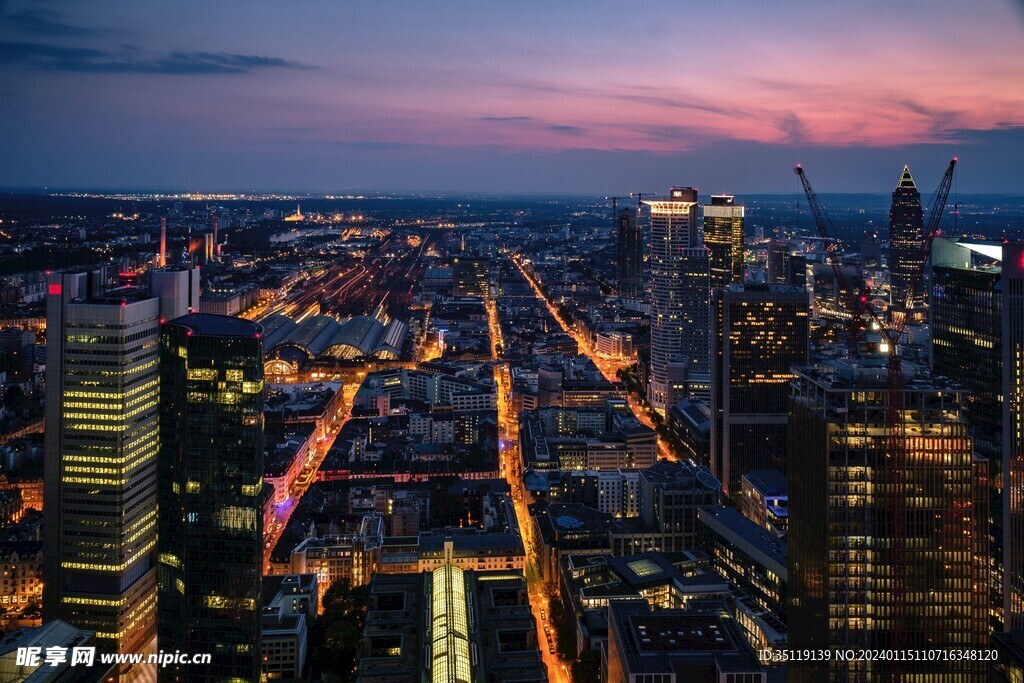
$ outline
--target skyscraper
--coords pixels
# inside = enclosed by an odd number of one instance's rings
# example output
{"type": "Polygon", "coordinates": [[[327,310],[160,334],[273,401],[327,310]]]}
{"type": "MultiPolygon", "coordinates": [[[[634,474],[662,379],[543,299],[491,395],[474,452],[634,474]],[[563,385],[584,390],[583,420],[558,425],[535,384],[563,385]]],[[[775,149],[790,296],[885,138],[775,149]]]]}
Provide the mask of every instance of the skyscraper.
{"type": "Polygon", "coordinates": [[[908,300],[915,275],[921,271],[923,254],[923,214],[920,195],[909,169],[905,166],[898,183],[892,194],[892,202],[890,210],[890,247],[889,260],[890,284],[890,305],[897,310],[902,310],[909,304],[910,309],[921,308],[922,298],[920,293],[915,294],[913,300],[908,300]]]}
{"type": "Polygon", "coordinates": [[[643,279],[643,231],[638,219],[638,212],[631,208],[625,207],[617,210],[615,216],[617,259],[617,277],[618,293],[621,298],[638,299],[644,294],[643,279]]]}
{"type": "Polygon", "coordinates": [[[1004,607],[1006,622],[1009,630],[1024,629],[1024,245],[1018,243],[1003,245],[1003,285],[1004,290],[1002,326],[1003,350],[1002,386],[1004,390],[1003,413],[1003,455],[1007,465],[1004,469],[1004,489],[1010,492],[1004,503],[1005,523],[1007,527],[1004,573],[1006,577],[1004,607]]]}
{"type": "Polygon", "coordinates": [[[44,616],[47,620],[58,619],[97,633],[98,647],[110,652],[140,653],[155,634],[156,575],[154,565],[157,526],[158,370],[158,343],[160,318],[181,316],[198,303],[198,291],[186,286],[190,280],[198,283],[198,270],[161,270],[150,291],[142,287],[108,287],[103,269],[88,273],[60,273],[49,276],[47,300],[47,369],[45,438],[44,616]],[[180,295],[168,296],[168,289],[180,288],[180,295]]]}
{"type": "Polygon", "coordinates": [[[792,248],[787,240],[773,240],[769,243],[767,255],[767,281],[771,284],[786,284],[796,287],[806,287],[807,281],[806,275],[807,265],[806,256],[792,248]]]}
{"type": "MultiPolygon", "coordinates": [[[[975,458],[963,413],[963,391],[947,381],[916,374],[914,366],[904,363],[905,464],[894,478],[890,460],[888,371],[884,360],[834,361],[824,366],[797,368],[790,401],[789,448],[789,630],[791,647],[968,648],[985,646],[989,632],[985,558],[988,551],[986,465],[975,458]]],[[[886,676],[896,671],[919,680],[958,682],[985,680],[972,662],[926,661],[879,662],[850,661],[791,666],[791,681],[892,680],[886,676]]]]}
{"type": "Polygon", "coordinates": [[[990,584],[993,590],[994,628],[1010,630],[1024,629],[1024,524],[1024,500],[1012,493],[1011,478],[1019,480],[1022,471],[1019,456],[1024,450],[1024,442],[1017,427],[1024,381],[1020,374],[1021,355],[1013,348],[1024,336],[1024,317],[1010,306],[1021,306],[1020,294],[1024,289],[1019,267],[1022,244],[936,238],[931,253],[932,273],[929,312],[932,335],[932,366],[934,374],[947,377],[967,389],[966,414],[977,454],[988,461],[990,492],[990,584]]]}
{"type": "MultiPolygon", "coordinates": [[[[212,665],[188,670],[188,681],[260,680],[260,625],[263,530],[260,494],[264,469],[262,327],[239,318],[195,313],[165,324],[160,335],[160,350],[159,565],[158,572],[159,594],[157,623],[160,647],[167,651],[212,653],[212,665]]],[[[161,669],[161,680],[180,680],[181,672],[174,666],[161,669]]]]}
{"type": "Polygon", "coordinates": [[[490,293],[489,260],[485,258],[462,256],[457,256],[453,262],[453,295],[458,296],[488,298],[490,293]]]}
{"type": "Polygon", "coordinates": [[[738,493],[742,475],[754,469],[768,469],[786,472],[787,399],[793,366],[807,365],[809,342],[809,304],[806,290],[780,285],[736,285],[713,293],[716,323],[711,390],[713,412],[711,470],[729,493],[738,493]]]}
{"type": "Polygon", "coordinates": [[[734,197],[726,195],[711,195],[711,203],[703,206],[704,224],[704,242],[710,253],[710,280],[712,288],[723,288],[733,284],[743,284],[744,272],[744,206],[734,204],[734,197]]]}
{"type": "Polygon", "coordinates": [[[651,266],[652,288],[650,381],[647,395],[654,408],[664,413],[668,406],[683,396],[674,396],[670,385],[669,364],[680,364],[691,374],[707,376],[710,370],[710,269],[708,249],[703,245],[697,227],[697,190],[690,188],[671,188],[668,198],[645,201],[651,212],[651,266]]]}

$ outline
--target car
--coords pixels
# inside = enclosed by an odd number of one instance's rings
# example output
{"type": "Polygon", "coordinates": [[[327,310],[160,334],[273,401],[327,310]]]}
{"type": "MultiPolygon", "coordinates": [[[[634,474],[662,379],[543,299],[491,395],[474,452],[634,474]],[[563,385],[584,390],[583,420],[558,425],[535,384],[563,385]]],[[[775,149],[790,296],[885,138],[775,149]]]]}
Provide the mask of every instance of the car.
{"type": "Polygon", "coordinates": [[[549,647],[549,653],[553,654],[555,653],[555,649],[554,644],[551,644],[549,647]]]}
{"type": "Polygon", "coordinates": [[[543,621],[547,619],[545,610],[542,608],[540,612],[543,621]]]}

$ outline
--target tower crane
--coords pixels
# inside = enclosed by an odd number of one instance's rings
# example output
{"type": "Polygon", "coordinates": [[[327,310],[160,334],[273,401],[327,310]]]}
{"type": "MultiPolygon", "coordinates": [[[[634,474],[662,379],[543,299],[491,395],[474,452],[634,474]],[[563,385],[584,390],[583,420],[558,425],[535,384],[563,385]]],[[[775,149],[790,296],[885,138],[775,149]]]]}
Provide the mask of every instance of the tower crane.
{"type": "Polygon", "coordinates": [[[837,244],[833,236],[833,228],[800,164],[793,170],[800,179],[818,231],[825,243],[828,260],[835,274],[838,286],[845,296],[851,319],[850,326],[851,354],[856,356],[859,350],[860,337],[869,318],[878,325],[887,352],[887,415],[885,466],[883,470],[884,482],[887,486],[891,516],[891,573],[892,599],[890,610],[892,617],[892,647],[903,647],[908,629],[906,606],[907,578],[906,557],[907,553],[906,476],[907,453],[904,379],[899,351],[901,342],[909,317],[906,313],[923,281],[925,267],[945,209],[957,160],[955,156],[950,162],[939,184],[923,231],[919,266],[910,279],[906,301],[900,303],[904,313],[896,312],[885,323],[871,304],[867,287],[852,288],[846,281],[839,261],[837,244]]]}

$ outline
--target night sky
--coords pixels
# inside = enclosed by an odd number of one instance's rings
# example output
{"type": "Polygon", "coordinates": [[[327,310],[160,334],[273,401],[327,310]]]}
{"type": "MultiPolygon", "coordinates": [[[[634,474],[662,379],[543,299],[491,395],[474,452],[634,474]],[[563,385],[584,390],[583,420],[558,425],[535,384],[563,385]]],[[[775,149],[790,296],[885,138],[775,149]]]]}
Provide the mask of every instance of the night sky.
{"type": "Polygon", "coordinates": [[[670,184],[694,185],[707,192],[800,192],[792,167],[802,161],[818,191],[883,192],[892,189],[905,162],[927,194],[934,188],[950,157],[957,154],[960,192],[1024,192],[1024,3],[1020,0],[929,0],[648,2],[316,0],[242,1],[0,0],[0,187],[220,191],[269,190],[324,192],[481,191],[603,194],[663,190],[670,184]]]}

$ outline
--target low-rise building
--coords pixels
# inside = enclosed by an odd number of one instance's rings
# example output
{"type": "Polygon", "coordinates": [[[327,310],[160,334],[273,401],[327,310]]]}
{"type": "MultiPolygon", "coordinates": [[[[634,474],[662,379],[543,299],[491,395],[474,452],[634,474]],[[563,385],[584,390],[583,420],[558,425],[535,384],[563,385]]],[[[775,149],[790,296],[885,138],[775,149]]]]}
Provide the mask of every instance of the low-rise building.
{"type": "Polygon", "coordinates": [[[767,674],[721,600],[693,601],[687,609],[652,610],[645,601],[612,602],[609,607],[608,643],[602,661],[602,681],[608,683],[685,683],[691,681],[710,681],[725,683],[767,683],[767,674]]]}
{"type": "Polygon", "coordinates": [[[0,607],[22,609],[34,602],[41,600],[43,583],[42,570],[43,555],[42,542],[38,540],[25,540],[21,541],[0,541],[0,607]]]}
{"type": "Polygon", "coordinates": [[[107,676],[115,676],[117,665],[101,666],[97,656],[95,666],[72,666],[72,656],[77,648],[95,648],[97,643],[94,632],[79,629],[61,620],[53,620],[44,625],[29,629],[18,630],[0,639],[0,681],[25,681],[33,683],[95,683],[112,679],[107,676]],[[56,648],[68,654],[63,661],[51,664],[47,662],[46,653],[49,648],[56,648]],[[19,657],[19,649],[37,648],[38,659],[26,661],[19,657]]]}
{"type": "Polygon", "coordinates": [[[714,569],[727,578],[741,591],[752,598],[760,608],[766,610],[784,624],[786,623],[786,604],[788,589],[788,544],[770,532],[758,526],[734,509],[723,507],[703,508],[699,513],[704,548],[712,558],[714,569]]]}
{"type": "Polygon", "coordinates": [[[314,574],[282,576],[267,576],[263,578],[262,593],[264,602],[261,617],[261,633],[262,671],[268,680],[301,680],[307,667],[309,621],[316,617],[320,600],[317,578],[314,574]]]}
{"type": "Polygon", "coordinates": [[[520,417],[520,448],[524,466],[537,469],[600,470],[651,466],[657,459],[657,438],[655,432],[641,423],[630,413],[623,413],[619,408],[620,400],[604,400],[600,407],[592,406],[571,408],[549,407],[522,413],[520,417]]]}
{"type": "Polygon", "coordinates": [[[780,472],[772,470],[755,470],[741,476],[741,510],[745,516],[759,526],[765,528],[780,537],[788,531],[788,483],[786,477],[780,472]]]}

